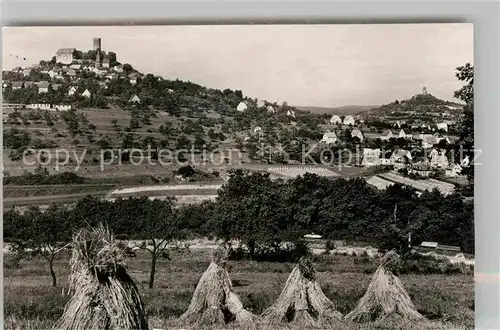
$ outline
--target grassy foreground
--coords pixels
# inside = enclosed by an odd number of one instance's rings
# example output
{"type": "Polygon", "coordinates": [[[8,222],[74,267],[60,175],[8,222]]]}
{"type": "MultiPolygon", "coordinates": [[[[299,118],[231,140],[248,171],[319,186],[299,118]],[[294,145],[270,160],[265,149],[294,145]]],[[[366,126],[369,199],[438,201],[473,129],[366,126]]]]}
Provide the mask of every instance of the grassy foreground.
{"type": "MultiPolygon", "coordinates": [[[[65,303],[71,298],[67,295],[68,255],[60,255],[55,267],[59,283],[58,288],[52,288],[47,265],[42,259],[36,258],[24,261],[17,266],[4,262],[4,329],[50,329],[53,323],[62,315],[65,303]]],[[[161,260],[157,266],[155,289],[147,289],[149,274],[149,259],[143,254],[127,261],[129,273],[137,282],[148,311],[150,324],[156,329],[180,329],[174,322],[187,308],[197,283],[209,263],[210,255],[208,251],[180,252],[171,256],[171,260],[161,260]]],[[[472,275],[401,275],[400,279],[411,297],[418,311],[432,321],[432,329],[472,329],[474,325],[474,280],[472,275]]],[[[376,266],[371,260],[362,257],[335,255],[324,258],[316,264],[318,280],[324,292],[336,305],[338,310],[344,315],[353,309],[366,290],[376,266]]],[[[252,262],[230,262],[229,271],[236,292],[240,297],[245,307],[258,314],[271,305],[279,295],[294,264],[286,263],[252,262]]],[[[362,326],[342,322],[334,329],[371,329],[380,328],[369,324],[362,326]]],[[[281,329],[262,325],[258,329],[281,329]]],[[[295,329],[289,326],[282,329],[295,329]]],[[[427,326],[414,329],[430,328],[427,326]]]]}

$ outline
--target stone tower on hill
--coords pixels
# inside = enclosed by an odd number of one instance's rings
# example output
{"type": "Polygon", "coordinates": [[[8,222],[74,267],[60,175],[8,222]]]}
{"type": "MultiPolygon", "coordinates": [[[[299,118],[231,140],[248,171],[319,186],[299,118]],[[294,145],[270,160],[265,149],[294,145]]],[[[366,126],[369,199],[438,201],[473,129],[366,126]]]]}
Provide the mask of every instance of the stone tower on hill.
{"type": "Polygon", "coordinates": [[[428,93],[427,90],[428,89],[424,86],[422,90],[422,94],[425,95],[429,94],[428,93]]]}
{"type": "Polygon", "coordinates": [[[96,66],[100,66],[102,61],[101,54],[101,38],[93,38],[93,48],[96,52],[96,66]]]}

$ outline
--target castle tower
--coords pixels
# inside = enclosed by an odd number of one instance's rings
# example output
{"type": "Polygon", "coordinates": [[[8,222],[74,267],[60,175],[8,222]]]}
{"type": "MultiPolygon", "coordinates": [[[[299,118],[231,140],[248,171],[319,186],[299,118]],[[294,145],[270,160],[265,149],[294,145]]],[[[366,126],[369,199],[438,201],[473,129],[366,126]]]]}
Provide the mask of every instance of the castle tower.
{"type": "Polygon", "coordinates": [[[425,95],[429,94],[427,92],[427,88],[424,86],[422,90],[422,94],[425,95]]]}
{"type": "Polygon", "coordinates": [[[102,61],[101,56],[101,38],[93,38],[93,48],[96,52],[96,65],[99,66],[100,66],[102,61]]]}

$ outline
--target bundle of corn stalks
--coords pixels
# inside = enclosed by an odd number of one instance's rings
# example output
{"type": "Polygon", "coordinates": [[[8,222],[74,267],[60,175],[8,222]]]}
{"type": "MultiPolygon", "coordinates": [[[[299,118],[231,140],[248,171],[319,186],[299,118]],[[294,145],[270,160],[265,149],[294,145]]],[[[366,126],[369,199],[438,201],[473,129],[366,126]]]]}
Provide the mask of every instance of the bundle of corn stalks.
{"type": "Polygon", "coordinates": [[[250,325],[254,324],[258,321],[256,316],[244,308],[239,298],[232,290],[232,283],[226,268],[226,263],[228,255],[228,248],[222,244],[215,250],[211,263],[200,279],[194,293],[188,309],[178,320],[179,325],[194,325],[198,326],[217,325],[225,325],[232,322],[235,322],[241,325],[250,325]]]}
{"type": "Polygon", "coordinates": [[[328,326],[335,324],[342,318],[342,314],[335,309],[334,303],[325,296],[315,278],[315,273],[310,258],[301,258],[296,266],[288,278],[284,287],[276,302],[262,314],[263,319],[270,324],[294,323],[305,328],[328,326]]]}
{"type": "Polygon", "coordinates": [[[121,329],[148,330],[148,324],[144,306],[137,287],[127,273],[123,260],[123,252],[109,230],[102,226],[92,230],[82,229],[73,237],[73,249],[70,264],[71,273],[69,278],[70,290],[74,294],[67,304],[62,316],[53,327],[53,329],[76,330],[84,329],[89,330],[116,330],[121,329]]]}
{"type": "Polygon", "coordinates": [[[425,318],[421,314],[417,312],[407,292],[402,285],[401,281],[393,274],[392,270],[397,268],[400,258],[395,251],[390,251],[382,258],[382,262],[374,274],[365,295],[361,299],[355,309],[348,314],[344,319],[358,323],[369,322],[388,323],[398,325],[425,322],[425,318]]]}

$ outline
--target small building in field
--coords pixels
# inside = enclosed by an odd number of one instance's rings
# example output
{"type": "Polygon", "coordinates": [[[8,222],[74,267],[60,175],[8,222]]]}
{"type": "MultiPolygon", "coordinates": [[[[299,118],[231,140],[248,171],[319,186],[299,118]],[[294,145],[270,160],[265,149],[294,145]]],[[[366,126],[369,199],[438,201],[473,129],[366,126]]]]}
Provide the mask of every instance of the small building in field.
{"type": "Polygon", "coordinates": [[[240,112],[243,112],[248,109],[247,104],[245,102],[241,101],[237,106],[236,110],[240,112]]]}
{"type": "Polygon", "coordinates": [[[325,132],[321,141],[322,143],[329,144],[333,144],[337,142],[338,140],[338,138],[335,132],[325,132]]]}
{"type": "Polygon", "coordinates": [[[336,115],[332,115],[332,116],[329,122],[333,125],[340,124],[342,123],[342,118],[341,120],[340,116],[336,115]]]}
{"type": "Polygon", "coordinates": [[[344,125],[353,125],[355,124],[355,120],[352,115],[348,115],[344,117],[343,122],[344,125]]]}

